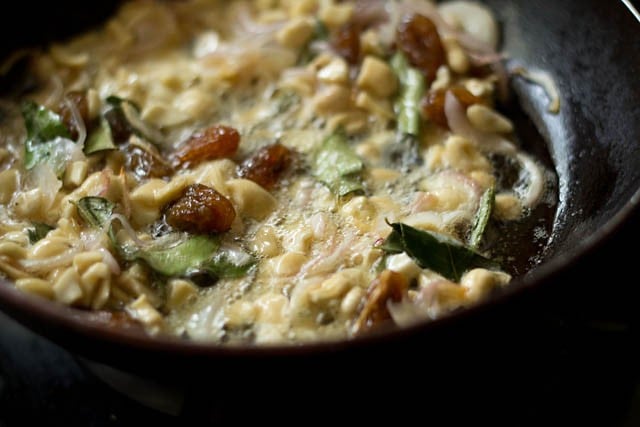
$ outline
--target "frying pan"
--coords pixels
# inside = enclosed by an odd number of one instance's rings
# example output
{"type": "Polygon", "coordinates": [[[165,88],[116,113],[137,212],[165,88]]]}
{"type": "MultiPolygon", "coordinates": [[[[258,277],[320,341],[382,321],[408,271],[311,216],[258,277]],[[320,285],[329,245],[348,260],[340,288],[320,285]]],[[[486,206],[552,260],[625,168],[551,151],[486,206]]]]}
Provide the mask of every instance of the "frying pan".
{"type": "MultiPolygon", "coordinates": [[[[640,24],[624,2],[600,0],[485,0],[497,14],[503,26],[503,49],[509,53],[508,68],[520,66],[547,70],[556,81],[562,98],[562,108],[558,116],[546,113],[547,99],[542,89],[521,79],[510,81],[516,98],[510,108],[522,112],[523,128],[532,130],[519,135],[528,149],[548,151],[558,176],[559,205],[553,221],[553,233],[538,265],[489,301],[439,320],[400,330],[383,330],[356,340],[298,346],[256,347],[224,347],[168,338],[152,338],[133,331],[109,328],[92,314],[59,306],[22,295],[4,281],[0,281],[0,308],[35,331],[83,357],[141,375],[170,379],[210,377],[220,381],[236,378],[242,373],[247,376],[267,375],[274,381],[285,372],[304,372],[306,377],[320,382],[331,366],[353,366],[352,377],[365,378],[370,371],[357,368],[362,360],[392,366],[410,356],[411,360],[479,351],[477,344],[488,345],[492,328],[511,323],[521,304],[536,306],[559,292],[577,293],[591,275],[602,278],[601,269],[615,269],[606,256],[637,215],[640,190],[640,24]]],[[[24,2],[12,13],[5,12],[2,19],[23,22],[25,26],[1,25],[0,54],[24,45],[31,45],[64,37],[101,21],[113,9],[115,2],[58,1],[34,6],[24,2]]]]}

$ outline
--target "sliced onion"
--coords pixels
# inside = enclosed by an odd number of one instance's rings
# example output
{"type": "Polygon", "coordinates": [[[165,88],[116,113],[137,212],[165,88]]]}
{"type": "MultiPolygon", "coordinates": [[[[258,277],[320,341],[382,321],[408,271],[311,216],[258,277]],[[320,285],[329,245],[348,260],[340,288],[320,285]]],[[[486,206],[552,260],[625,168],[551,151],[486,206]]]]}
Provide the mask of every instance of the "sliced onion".
{"type": "Polygon", "coordinates": [[[62,81],[58,75],[54,74],[50,77],[50,82],[52,89],[49,95],[43,104],[48,107],[58,106],[60,102],[64,95],[64,86],[62,81]]]}
{"type": "Polygon", "coordinates": [[[478,144],[481,149],[488,152],[507,154],[515,154],[516,150],[514,144],[499,135],[483,132],[475,128],[468,120],[465,110],[458,100],[449,90],[445,97],[445,112],[448,122],[450,128],[453,133],[464,137],[478,144]]]}
{"type": "Polygon", "coordinates": [[[103,261],[109,268],[114,275],[119,275],[121,272],[121,268],[112,253],[103,246],[103,234],[102,230],[93,230],[93,229],[82,233],[81,239],[85,251],[97,251],[101,253],[103,257],[103,261]]]}
{"type": "Polygon", "coordinates": [[[416,213],[408,216],[401,221],[403,223],[415,228],[423,230],[430,230],[448,233],[452,231],[454,226],[461,221],[469,219],[469,214],[463,210],[456,210],[449,212],[435,212],[429,211],[416,213]]]}
{"type": "Polygon", "coordinates": [[[113,214],[109,220],[103,228],[108,229],[112,225],[114,221],[118,221],[121,225],[123,229],[131,239],[133,243],[140,247],[144,247],[149,245],[149,243],[143,241],[138,238],[137,234],[131,225],[127,218],[120,214],[113,214]]]}
{"type": "Polygon", "coordinates": [[[39,190],[43,196],[43,201],[44,205],[42,207],[44,211],[49,210],[53,205],[58,192],[62,187],[62,182],[60,181],[50,165],[46,163],[42,163],[35,166],[30,172],[27,178],[26,184],[27,188],[39,190]]]}
{"type": "Polygon", "coordinates": [[[305,278],[329,273],[335,270],[347,257],[350,252],[354,252],[358,253],[354,245],[356,239],[354,235],[345,236],[344,240],[338,245],[333,238],[331,244],[314,258],[302,267],[300,277],[305,278]]]}
{"type": "Polygon", "coordinates": [[[554,80],[548,73],[541,71],[531,71],[521,67],[513,69],[512,73],[522,77],[529,81],[542,87],[545,91],[549,99],[548,111],[554,114],[558,114],[561,107],[561,102],[558,90],[554,80]]]}
{"type": "Polygon", "coordinates": [[[98,251],[102,254],[103,258],[103,262],[108,266],[111,271],[113,275],[120,275],[121,271],[120,265],[111,252],[105,248],[99,248],[98,251]]]}
{"type": "Polygon", "coordinates": [[[68,266],[72,263],[75,256],[82,251],[80,247],[74,247],[54,257],[42,259],[29,259],[21,260],[20,264],[23,268],[32,273],[46,273],[62,267],[68,266]]]}
{"type": "Polygon", "coordinates": [[[516,189],[517,193],[520,197],[523,206],[527,208],[532,208],[536,206],[541,199],[545,189],[545,175],[541,167],[529,156],[520,152],[516,157],[522,166],[521,177],[522,175],[521,182],[526,180],[527,185],[516,189]]]}

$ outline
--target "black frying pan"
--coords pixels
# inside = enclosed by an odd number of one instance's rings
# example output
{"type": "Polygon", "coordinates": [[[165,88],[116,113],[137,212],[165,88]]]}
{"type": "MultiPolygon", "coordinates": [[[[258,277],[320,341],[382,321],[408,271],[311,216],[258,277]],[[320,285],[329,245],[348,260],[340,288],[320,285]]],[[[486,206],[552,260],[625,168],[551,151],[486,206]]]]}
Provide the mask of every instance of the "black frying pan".
{"type": "MultiPolygon", "coordinates": [[[[546,98],[540,89],[517,78],[512,83],[517,101],[510,107],[522,110],[536,130],[520,135],[525,145],[536,151],[546,146],[559,177],[559,207],[554,219],[553,236],[543,254],[543,263],[518,279],[501,294],[477,307],[441,320],[399,331],[385,331],[354,341],[293,347],[253,348],[228,348],[170,339],[156,339],[129,332],[106,328],[89,314],[26,297],[5,283],[0,283],[0,308],[43,335],[85,357],[126,370],[165,379],[197,379],[211,377],[220,382],[233,378],[266,378],[275,381],[292,371],[305,377],[301,382],[326,381],[336,365],[353,366],[351,380],[366,381],[404,369],[405,361],[468,360],[468,354],[476,357],[494,344],[518,333],[517,329],[504,329],[504,325],[517,326],[522,307],[542,307],[558,295],[577,295],[568,301],[580,303],[580,292],[594,286],[591,281],[613,278],[617,281],[632,279],[630,254],[618,250],[622,231],[631,233],[640,187],[640,24],[622,2],[602,0],[486,0],[503,22],[505,49],[510,55],[509,67],[522,66],[546,69],[555,79],[562,95],[562,110],[557,117],[546,113],[546,98]],[[363,359],[379,366],[373,371],[361,368],[363,359]],[[503,330],[503,335],[491,336],[495,330],[503,330]],[[615,265],[610,255],[617,253],[615,265]]],[[[2,25],[1,52],[67,35],[85,26],[99,22],[112,7],[113,2],[101,2],[97,5],[78,1],[60,1],[34,6],[16,4],[17,12],[3,12],[2,21],[24,22],[24,26],[2,25]]]]}

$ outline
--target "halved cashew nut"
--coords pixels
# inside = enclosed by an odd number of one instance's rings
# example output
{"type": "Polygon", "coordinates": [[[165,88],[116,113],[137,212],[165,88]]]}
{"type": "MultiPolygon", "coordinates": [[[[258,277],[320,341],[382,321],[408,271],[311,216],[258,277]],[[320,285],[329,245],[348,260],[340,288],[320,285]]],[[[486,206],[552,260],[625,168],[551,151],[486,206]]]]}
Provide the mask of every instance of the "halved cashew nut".
{"type": "Polygon", "coordinates": [[[487,7],[476,2],[460,0],[455,0],[443,3],[439,7],[439,11],[445,20],[451,25],[460,29],[496,50],[498,44],[499,38],[498,24],[492,12],[487,7]]]}

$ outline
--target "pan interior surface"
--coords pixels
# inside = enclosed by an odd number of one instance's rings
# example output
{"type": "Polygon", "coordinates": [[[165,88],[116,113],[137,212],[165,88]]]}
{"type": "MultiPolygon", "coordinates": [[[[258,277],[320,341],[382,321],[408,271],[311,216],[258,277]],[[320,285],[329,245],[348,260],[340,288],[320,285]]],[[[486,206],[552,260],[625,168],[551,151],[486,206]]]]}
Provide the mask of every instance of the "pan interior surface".
{"type": "MultiPolygon", "coordinates": [[[[558,208],[540,214],[553,224],[547,228],[550,238],[543,247],[505,248],[523,253],[521,272],[532,263],[541,264],[514,285],[511,294],[523,287],[537,285],[553,286],[553,274],[611,232],[631,205],[635,205],[640,179],[640,111],[636,105],[640,95],[640,81],[634,77],[640,74],[640,41],[636,36],[638,24],[621,2],[613,5],[608,2],[560,0],[551,3],[540,0],[486,0],[487,4],[497,13],[503,25],[503,50],[508,54],[507,69],[521,67],[548,72],[558,86],[562,105],[559,115],[547,113],[548,99],[543,89],[519,78],[511,80],[515,98],[512,108],[525,112],[521,115],[524,131],[520,136],[524,146],[542,154],[547,152],[558,176],[558,208]]],[[[0,290],[0,306],[44,334],[56,337],[70,347],[90,353],[98,359],[110,359],[106,354],[97,354],[94,350],[111,343],[115,353],[134,347],[152,352],[166,351],[180,354],[225,355],[245,352],[281,354],[298,351],[287,348],[255,349],[224,349],[214,346],[151,338],[126,331],[107,330],[84,313],[47,306],[39,301],[27,301],[4,286],[0,290]],[[92,350],[87,349],[91,342],[103,343],[92,350]]],[[[316,351],[327,346],[318,343],[303,351],[316,351]]],[[[39,42],[32,34],[24,39],[28,43],[39,42]]],[[[7,50],[4,36],[2,53],[7,50]]],[[[388,336],[386,332],[370,339],[388,336]]],[[[94,12],[104,16],[106,10],[94,12]]],[[[60,22],[66,19],[61,12],[60,22]]],[[[526,232],[533,233],[534,225],[526,232]]]]}

